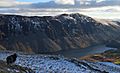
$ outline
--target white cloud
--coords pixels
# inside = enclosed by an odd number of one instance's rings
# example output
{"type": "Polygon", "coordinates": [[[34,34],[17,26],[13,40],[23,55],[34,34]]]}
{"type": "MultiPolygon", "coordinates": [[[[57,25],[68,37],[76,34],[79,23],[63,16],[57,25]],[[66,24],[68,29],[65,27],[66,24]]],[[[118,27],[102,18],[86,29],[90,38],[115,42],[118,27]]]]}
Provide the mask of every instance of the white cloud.
{"type": "Polygon", "coordinates": [[[95,1],[100,2],[104,1],[106,0],[97,0],[95,1]]]}
{"type": "Polygon", "coordinates": [[[98,2],[107,1],[105,0],[79,0],[77,1],[83,2],[87,2],[94,1],[98,2]]]}
{"type": "Polygon", "coordinates": [[[15,2],[15,0],[0,0],[0,7],[5,7],[14,6],[15,2]]]}
{"type": "Polygon", "coordinates": [[[62,8],[58,9],[49,9],[51,8],[46,9],[42,8],[44,9],[38,9],[34,8],[36,9],[26,8],[27,9],[24,8],[20,8],[22,9],[18,8],[0,8],[0,14],[8,14],[15,15],[16,13],[16,15],[31,16],[53,16],[66,13],[70,14],[71,13],[78,13],[86,15],[94,18],[107,19],[120,19],[120,9],[119,11],[120,6],[107,6],[103,7],[92,8],[84,9],[77,9],[79,8],[75,9],[76,8],[70,9],[60,9],[62,8]]]}
{"type": "MultiPolygon", "coordinates": [[[[74,4],[74,1],[76,0],[54,0],[56,3],[61,4],[74,4]]],[[[88,3],[91,1],[95,1],[93,0],[77,0],[75,1],[80,1],[81,4],[88,3]]],[[[96,2],[101,2],[106,0],[96,0],[96,2]]]]}
{"type": "Polygon", "coordinates": [[[30,2],[19,2],[15,0],[0,0],[0,7],[12,7],[17,5],[26,4],[30,4],[30,2]]]}
{"type": "Polygon", "coordinates": [[[55,0],[56,3],[61,4],[74,4],[74,0],[55,0]]]}

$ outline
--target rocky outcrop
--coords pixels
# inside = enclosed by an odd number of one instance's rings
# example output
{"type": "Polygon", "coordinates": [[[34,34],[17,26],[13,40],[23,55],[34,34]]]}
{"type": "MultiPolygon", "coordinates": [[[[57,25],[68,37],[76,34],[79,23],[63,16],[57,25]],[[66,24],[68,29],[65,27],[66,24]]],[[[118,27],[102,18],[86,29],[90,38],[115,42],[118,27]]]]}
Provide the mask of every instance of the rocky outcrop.
{"type": "Polygon", "coordinates": [[[103,21],[93,19],[93,18],[83,15],[77,13],[75,14],[64,14],[56,16],[46,16],[40,17],[34,16],[30,17],[14,15],[0,15],[0,48],[3,49],[28,52],[42,53],[49,52],[53,52],[63,50],[73,49],[78,48],[83,48],[94,45],[99,44],[104,44],[108,42],[110,40],[120,41],[119,37],[120,35],[120,23],[115,21],[101,20],[103,21]]]}
{"type": "Polygon", "coordinates": [[[6,62],[5,62],[1,60],[0,61],[0,73],[36,73],[34,71],[26,67],[22,67],[17,65],[7,65],[6,62]]]}

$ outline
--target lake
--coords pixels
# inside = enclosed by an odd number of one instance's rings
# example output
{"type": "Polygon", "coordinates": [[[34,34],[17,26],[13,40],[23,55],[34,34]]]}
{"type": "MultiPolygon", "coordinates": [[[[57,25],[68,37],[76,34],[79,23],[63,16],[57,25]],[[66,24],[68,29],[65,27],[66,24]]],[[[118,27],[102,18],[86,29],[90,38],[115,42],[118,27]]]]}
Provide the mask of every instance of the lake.
{"type": "Polygon", "coordinates": [[[53,53],[56,55],[62,55],[66,57],[72,58],[75,57],[73,58],[78,58],[84,56],[93,54],[102,53],[108,50],[114,49],[115,50],[117,49],[115,48],[110,48],[103,45],[99,45],[101,46],[87,47],[89,48],[78,49],[66,50],[53,53]]]}

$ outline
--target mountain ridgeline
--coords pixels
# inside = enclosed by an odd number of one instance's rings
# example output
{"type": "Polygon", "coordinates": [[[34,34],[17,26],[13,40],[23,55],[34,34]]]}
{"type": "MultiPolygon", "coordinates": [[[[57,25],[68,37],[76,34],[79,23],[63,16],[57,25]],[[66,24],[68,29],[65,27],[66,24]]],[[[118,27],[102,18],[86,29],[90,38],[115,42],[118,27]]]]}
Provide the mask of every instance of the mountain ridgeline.
{"type": "Polygon", "coordinates": [[[41,53],[54,52],[64,50],[77,49],[86,48],[86,47],[95,45],[100,44],[106,44],[111,41],[113,40],[117,42],[119,42],[120,40],[119,35],[120,37],[120,22],[116,21],[111,21],[103,20],[101,21],[81,14],[75,13],[77,14],[64,14],[56,16],[45,16],[41,17],[35,16],[29,17],[25,16],[13,15],[0,15],[0,49],[6,50],[10,50],[28,52],[41,53]]]}

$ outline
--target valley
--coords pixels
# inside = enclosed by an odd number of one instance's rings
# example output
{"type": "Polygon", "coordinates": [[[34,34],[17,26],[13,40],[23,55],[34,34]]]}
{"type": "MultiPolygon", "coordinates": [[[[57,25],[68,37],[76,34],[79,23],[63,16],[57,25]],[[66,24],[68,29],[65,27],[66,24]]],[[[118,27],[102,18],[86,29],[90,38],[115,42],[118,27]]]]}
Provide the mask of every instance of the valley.
{"type": "Polygon", "coordinates": [[[120,66],[118,65],[120,62],[119,46],[120,42],[120,22],[116,20],[116,21],[100,19],[95,19],[88,16],[77,13],[73,13],[75,14],[63,14],[55,16],[30,16],[10,15],[5,15],[1,14],[0,17],[0,58],[1,62],[5,63],[6,61],[6,57],[14,53],[17,53],[18,55],[17,59],[14,65],[18,65],[21,68],[28,68],[28,70],[32,70],[36,73],[48,73],[52,72],[52,73],[56,72],[73,73],[119,73],[120,71],[120,66]]]}
{"type": "Polygon", "coordinates": [[[117,50],[117,48],[113,48],[107,47],[104,45],[98,45],[96,46],[89,47],[87,48],[79,49],[65,50],[51,53],[47,53],[47,54],[58,55],[62,55],[69,58],[79,58],[84,56],[97,54],[100,53],[104,53],[105,51],[112,50],[117,50]]]}
{"type": "Polygon", "coordinates": [[[0,73],[120,73],[120,0],[0,0],[0,73]]]}

